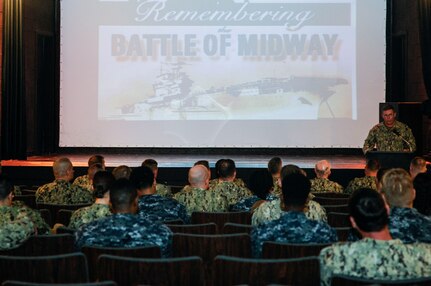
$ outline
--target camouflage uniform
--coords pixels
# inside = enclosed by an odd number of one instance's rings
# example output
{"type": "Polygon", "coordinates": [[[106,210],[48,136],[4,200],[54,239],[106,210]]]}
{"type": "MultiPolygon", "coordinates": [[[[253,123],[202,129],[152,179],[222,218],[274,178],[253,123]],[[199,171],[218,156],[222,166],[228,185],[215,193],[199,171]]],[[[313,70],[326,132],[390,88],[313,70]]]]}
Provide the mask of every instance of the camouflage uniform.
{"type": "Polygon", "coordinates": [[[138,203],[139,209],[138,214],[156,221],[162,222],[172,220],[176,220],[181,219],[185,223],[189,223],[190,221],[189,217],[186,210],[185,206],[173,199],[164,197],[155,193],[154,195],[145,195],[139,198],[138,203]]]}
{"type": "Polygon", "coordinates": [[[402,151],[407,148],[411,148],[412,153],[416,150],[416,146],[415,139],[410,128],[406,125],[398,121],[395,121],[394,126],[391,128],[386,127],[383,122],[376,125],[370,130],[368,135],[364,142],[363,149],[364,153],[373,150],[376,145],[377,151],[402,151]],[[410,146],[404,146],[405,143],[402,138],[409,142],[410,146]],[[396,132],[399,136],[394,133],[394,129],[396,132]]]}
{"type": "Polygon", "coordinates": [[[419,213],[416,209],[412,208],[408,208],[392,207],[390,212],[389,221],[389,227],[391,235],[394,239],[399,239],[405,243],[422,242],[427,243],[431,243],[431,218],[419,213]]]}
{"type": "Polygon", "coordinates": [[[365,177],[355,178],[350,181],[347,187],[344,191],[344,193],[351,194],[356,190],[363,188],[369,188],[377,191],[376,180],[376,178],[371,176],[363,176],[365,177]]]}
{"type": "MultiPolygon", "coordinates": [[[[262,199],[257,196],[253,195],[253,196],[240,200],[239,202],[235,204],[230,207],[230,211],[250,211],[254,204],[262,199]]],[[[277,195],[272,194],[268,194],[265,200],[268,201],[270,201],[275,200],[279,198],[277,195]]]]}
{"type": "Polygon", "coordinates": [[[103,204],[98,204],[96,203],[92,205],[87,207],[81,208],[73,212],[73,213],[70,219],[69,228],[76,229],[80,228],[83,225],[99,219],[108,216],[112,215],[111,211],[110,210],[109,205],[103,204]]]}
{"type": "Polygon", "coordinates": [[[188,215],[190,216],[192,212],[196,211],[215,212],[220,212],[227,211],[229,206],[227,198],[215,192],[198,188],[192,187],[188,187],[186,191],[184,189],[174,195],[174,199],[175,199],[186,207],[188,215]]]}
{"type": "Polygon", "coordinates": [[[392,240],[386,241],[366,238],[359,241],[350,243],[338,243],[323,249],[320,254],[321,285],[327,286],[331,285],[331,276],[335,274],[340,274],[357,277],[390,280],[418,278],[431,276],[431,245],[421,243],[411,244],[404,244],[399,240],[392,240]]]}
{"type": "Polygon", "coordinates": [[[75,233],[75,244],[78,249],[85,245],[108,247],[123,247],[130,248],[134,247],[151,246],[155,245],[160,247],[163,257],[169,257],[173,234],[167,226],[157,223],[133,214],[113,214],[113,215],[94,221],[85,225],[75,233]]]}
{"type": "Polygon", "coordinates": [[[25,213],[21,213],[16,217],[11,217],[2,213],[0,213],[0,250],[5,250],[15,248],[19,246],[31,236],[35,231],[33,222],[30,219],[25,213]]]}
{"type": "Polygon", "coordinates": [[[343,191],[343,187],[339,184],[335,182],[328,179],[322,178],[315,178],[310,180],[311,184],[311,192],[335,192],[342,193],[343,191]]]}
{"type": "Polygon", "coordinates": [[[36,193],[36,202],[39,203],[67,204],[77,204],[90,203],[94,202],[93,196],[92,192],[86,189],[63,180],[56,180],[53,182],[39,187],[36,193]]]}
{"type": "Polygon", "coordinates": [[[80,176],[76,178],[73,182],[73,185],[77,185],[89,190],[93,191],[93,186],[91,180],[89,178],[88,174],[86,175],[80,176]]]}
{"type": "Polygon", "coordinates": [[[278,178],[273,178],[273,189],[272,193],[276,195],[281,196],[282,193],[282,189],[279,183],[278,178]]]}
{"type": "MultiPolygon", "coordinates": [[[[218,178],[210,180],[209,185],[209,189],[213,189],[215,187],[219,184],[223,182],[218,178]]],[[[236,185],[241,188],[247,188],[245,183],[242,179],[238,178],[235,178],[233,182],[236,185]]]]}
{"type": "Polygon", "coordinates": [[[253,228],[251,234],[253,253],[255,257],[260,257],[261,255],[263,243],[267,241],[293,243],[329,243],[336,242],[338,239],[335,229],[331,228],[327,223],[308,219],[303,212],[289,211],[282,214],[279,219],[270,221],[253,228]]]}
{"type": "MultiPolygon", "coordinates": [[[[252,225],[256,226],[264,223],[268,221],[279,219],[283,212],[281,208],[281,202],[280,198],[272,201],[266,202],[259,206],[254,212],[252,218],[252,225]]],[[[304,211],[305,215],[308,219],[315,220],[327,221],[326,211],[320,204],[312,200],[308,200],[306,204],[306,208],[304,211]]]]}
{"type": "Polygon", "coordinates": [[[238,186],[237,184],[233,182],[229,182],[225,181],[226,182],[222,182],[218,183],[215,187],[209,189],[210,191],[215,192],[219,194],[221,194],[228,199],[228,203],[229,205],[233,205],[240,201],[241,199],[252,196],[253,195],[251,191],[247,188],[238,186]]]}
{"type": "Polygon", "coordinates": [[[7,209],[9,210],[2,210],[6,212],[10,212],[11,217],[15,217],[19,212],[25,212],[26,214],[30,219],[33,223],[37,230],[37,234],[49,234],[51,233],[51,229],[50,227],[42,217],[39,211],[28,207],[23,202],[19,201],[14,201],[13,203],[12,201],[12,206],[7,209]]]}
{"type": "Polygon", "coordinates": [[[157,183],[156,186],[156,194],[159,195],[170,198],[172,197],[172,195],[170,187],[164,184],[157,183]]]}
{"type": "Polygon", "coordinates": [[[16,186],[15,184],[13,194],[16,195],[22,195],[21,187],[20,186],[16,186]]]}

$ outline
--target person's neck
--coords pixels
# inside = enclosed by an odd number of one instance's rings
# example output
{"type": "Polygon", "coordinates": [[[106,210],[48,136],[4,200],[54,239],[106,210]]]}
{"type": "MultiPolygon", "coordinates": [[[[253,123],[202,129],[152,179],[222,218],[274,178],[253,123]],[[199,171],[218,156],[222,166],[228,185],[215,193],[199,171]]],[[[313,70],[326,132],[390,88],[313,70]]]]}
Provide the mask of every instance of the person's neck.
{"type": "Polygon", "coordinates": [[[370,238],[376,240],[384,240],[382,241],[392,240],[392,238],[390,234],[388,226],[386,225],[382,230],[373,232],[365,232],[358,229],[361,234],[363,238],[370,238]]]}
{"type": "Polygon", "coordinates": [[[96,204],[100,204],[107,205],[109,204],[109,198],[96,198],[95,201],[96,204]]]}
{"type": "Polygon", "coordinates": [[[155,188],[151,187],[148,188],[139,190],[141,191],[140,192],[141,196],[150,195],[152,195],[156,193],[156,192],[155,188]]]}
{"type": "Polygon", "coordinates": [[[233,182],[235,179],[235,177],[227,177],[225,178],[219,178],[219,181],[222,182],[233,182]]]}
{"type": "Polygon", "coordinates": [[[304,212],[305,205],[300,206],[288,205],[284,205],[283,203],[283,210],[287,212],[288,211],[304,212]]]}

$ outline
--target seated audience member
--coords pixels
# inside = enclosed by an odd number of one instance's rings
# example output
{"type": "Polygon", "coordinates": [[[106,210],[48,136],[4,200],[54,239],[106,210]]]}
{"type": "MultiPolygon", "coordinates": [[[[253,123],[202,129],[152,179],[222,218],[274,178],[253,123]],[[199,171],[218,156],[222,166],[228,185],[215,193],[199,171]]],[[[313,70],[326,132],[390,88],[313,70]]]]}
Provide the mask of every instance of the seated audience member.
{"type": "Polygon", "coordinates": [[[198,165],[202,165],[206,167],[209,172],[211,172],[209,162],[206,160],[200,160],[196,162],[195,161],[194,166],[198,165]]]}
{"type": "Polygon", "coordinates": [[[417,175],[421,173],[426,173],[427,171],[427,164],[426,160],[422,158],[417,156],[412,159],[410,163],[409,171],[413,181],[417,175]]]}
{"type": "Polygon", "coordinates": [[[105,170],[103,166],[101,164],[97,163],[92,165],[88,168],[88,169],[85,182],[84,181],[75,183],[76,179],[73,184],[76,185],[78,185],[91,191],[93,191],[93,179],[96,173],[100,171],[104,171],[105,170]],[[84,183],[88,183],[89,184],[84,184],[84,183]]]}
{"type": "Polygon", "coordinates": [[[0,250],[6,250],[15,248],[19,246],[28,239],[31,235],[35,234],[35,230],[33,222],[30,219],[25,213],[21,213],[12,219],[4,219],[0,213],[0,250]]]}
{"type": "Polygon", "coordinates": [[[157,183],[158,169],[158,163],[156,160],[152,159],[147,159],[142,162],[141,166],[145,166],[150,168],[153,171],[156,182],[156,193],[159,195],[167,197],[172,197],[172,195],[170,187],[165,184],[159,183],[157,183]]]}
{"type": "Polygon", "coordinates": [[[81,187],[70,183],[74,173],[71,161],[67,158],[62,157],[56,160],[53,165],[53,170],[55,179],[54,182],[46,184],[38,188],[36,192],[36,202],[39,203],[64,204],[77,204],[90,203],[94,202],[92,192],[87,189],[81,187]]]}
{"type": "Polygon", "coordinates": [[[331,285],[331,277],[336,274],[340,274],[354,277],[387,280],[394,280],[427,277],[431,276],[431,245],[421,243],[409,244],[403,244],[399,239],[392,239],[388,226],[388,209],[380,193],[370,189],[359,189],[352,194],[349,204],[350,214],[350,219],[352,226],[360,232],[363,238],[362,240],[355,242],[333,244],[332,246],[323,249],[320,254],[321,285],[327,286],[331,285]]]}
{"type": "Polygon", "coordinates": [[[172,233],[167,226],[154,222],[136,215],[138,204],[137,190],[132,183],[125,179],[121,179],[114,182],[110,190],[110,202],[113,215],[94,221],[85,225],[77,231],[75,244],[78,249],[85,245],[107,247],[137,247],[154,245],[159,246],[164,257],[169,256],[172,237],[172,233]]]}
{"type": "MultiPolygon", "coordinates": [[[[220,183],[225,181],[220,179],[221,175],[221,169],[222,163],[226,161],[227,160],[233,161],[229,159],[220,159],[215,163],[215,167],[216,177],[217,178],[210,180],[209,185],[209,189],[213,189],[220,183]]],[[[233,181],[238,187],[242,188],[246,188],[246,186],[243,180],[240,178],[235,177],[233,181]]]]}
{"type": "Polygon", "coordinates": [[[281,177],[282,161],[280,157],[274,157],[269,160],[268,165],[268,170],[272,176],[273,180],[273,193],[280,195],[281,193],[281,177]]]}
{"type": "Polygon", "coordinates": [[[237,203],[231,206],[230,209],[232,211],[250,211],[256,208],[262,203],[266,201],[271,201],[277,199],[278,197],[277,195],[273,195],[272,192],[274,187],[274,183],[273,178],[269,172],[265,169],[258,169],[253,172],[250,177],[250,188],[254,195],[250,197],[244,198],[237,203]]]}
{"type": "Polygon", "coordinates": [[[149,168],[144,166],[144,167],[135,168],[132,172],[130,179],[137,189],[139,199],[138,200],[138,215],[148,218],[152,220],[162,222],[181,219],[185,223],[189,223],[189,218],[185,206],[181,204],[177,201],[171,198],[164,197],[160,195],[156,194],[155,184],[156,184],[153,171],[149,168]]]}
{"type": "Polygon", "coordinates": [[[236,169],[235,162],[230,159],[225,159],[220,162],[219,166],[218,175],[219,173],[218,183],[214,186],[209,189],[214,192],[219,193],[226,197],[228,200],[229,205],[235,204],[242,199],[251,196],[252,194],[250,190],[244,186],[245,187],[241,187],[235,182],[236,176],[236,169]]]}
{"type": "Polygon", "coordinates": [[[87,188],[92,186],[91,178],[91,174],[93,177],[97,169],[100,169],[100,167],[103,171],[105,168],[105,160],[103,156],[101,155],[94,155],[89,158],[88,163],[88,173],[85,175],[77,177],[73,182],[73,184],[81,186],[87,188]],[[95,168],[91,169],[91,165],[92,166],[99,163],[98,168],[95,168]]]}
{"type": "Polygon", "coordinates": [[[419,173],[413,181],[414,188],[416,192],[416,197],[413,203],[413,207],[418,210],[418,212],[426,216],[431,217],[431,173],[419,173]]]}
{"type": "MultiPolygon", "coordinates": [[[[253,226],[259,225],[266,222],[280,218],[281,214],[283,213],[282,208],[282,203],[281,196],[275,200],[269,201],[263,203],[253,211],[252,222],[253,226]]],[[[326,211],[320,204],[312,200],[313,196],[310,192],[304,211],[307,218],[315,220],[327,221],[326,211]]],[[[306,176],[306,172],[295,165],[290,164],[283,167],[281,171],[281,178],[282,180],[287,176],[291,174],[301,174],[306,176]]]]}
{"type": "Polygon", "coordinates": [[[256,257],[260,256],[263,244],[266,241],[297,243],[329,243],[337,241],[337,235],[335,229],[331,228],[326,222],[311,220],[306,217],[304,213],[305,206],[310,192],[310,182],[308,178],[301,174],[290,174],[284,178],[282,182],[283,202],[283,211],[280,218],[267,222],[256,227],[252,230],[251,235],[253,246],[253,252],[256,257]]]}
{"type": "MultiPolygon", "coordinates": [[[[3,229],[2,235],[6,235],[11,241],[10,243],[16,246],[20,241],[32,234],[46,234],[50,233],[50,227],[43,219],[38,211],[30,208],[18,201],[13,201],[14,193],[14,186],[9,180],[4,177],[0,177],[0,228],[3,229]],[[6,234],[6,229],[9,229],[13,232],[10,234],[6,234]],[[15,235],[17,236],[17,241],[13,240],[15,235]],[[12,224],[11,226],[7,226],[8,224],[12,224]],[[17,230],[13,230],[14,226],[17,230]]],[[[0,248],[9,248],[6,240],[0,239],[2,245],[0,248]]]]}
{"type": "Polygon", "coordinates": [[[108,216],[112,214],[109,207],[109,191],[111,187],[115,180],[114,176],[110,172],[106,171],[100,171],[95,174],[93,181],[93,195],[95,198],[95,203],[92,205],[87,207],[81,208],[73,212],[70,221],[68,228],[77,229],[83,225],[98,219],[108,216]]]}
{"type": "Polygon", "coordinates": [[[423,215],[413,208],[413,202],[415,199],[415,192],[411,177],[404,169],[391,169],[384,174],[381,183],[381,191],[390,207],[389,226],[390,232],[393,238],[400,239],[405,243],[422,242],[431,243],[431,218],[423,215]]]}
{"type": "Polygon", "coordinates": [[[345,193],[350,194],[354,192],[355,190],[363,188],[368,188],[373,189],[377,191],[376,179],[377,173],[380,167],[378,161],[374,159],[371,159],[367,161],[364,172],[365,172],[365,177],[355,178],[351,181],[349,183],[346,189],[345,188],[345,193]]]}
{"type": "Polygon", "coordinates": [[[115,180],[117,180],[122,178],[129,179],[131,174],[132,170],[129,166],[124,165],[120,165],[120,166],[115,167],[112,172],[112,173],[115,178],[115,180]]]}
{"type": "Polygon", "coordinates": [[[218,212],[228,211],[228,199],[219,193],[208,190],[209,180],[209,174],[205,166],[200,165],[196,165],[189,170],[188,179],[190,185],[174,195],[174,199],[185,206],[189,215],[195,211],[218,212]]]}
{"type": "Polygon", "coordinates": [[[314,169],[316,176],[316,178],[312,179],[311,182],[311,192],[336,192],[340,193],[343,192],[343,187],[339,184],[333,181],[329,180],[329,176],[331,175],[331,164],[326,160],[321,160],[315,164],[315,168],[314,169]]]}

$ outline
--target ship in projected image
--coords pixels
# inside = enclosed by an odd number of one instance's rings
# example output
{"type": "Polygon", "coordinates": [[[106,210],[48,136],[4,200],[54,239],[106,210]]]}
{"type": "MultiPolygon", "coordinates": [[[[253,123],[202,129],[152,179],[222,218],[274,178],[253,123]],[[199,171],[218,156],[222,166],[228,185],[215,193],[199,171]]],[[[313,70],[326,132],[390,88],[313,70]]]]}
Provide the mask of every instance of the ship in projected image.
{"type": "Polygon", "coordinates": [[[327,101],[335,92],[336,87],[349,84],[346,79],[338,78],[293,77],[281,78],[268,78],[222,87],[206,89],[192,89],[194,83],[182,69],[185,64],[180,62],[175,64],[165,64],[153,85],[154,95],[142,101],[122,107],[122,114],[134,119],[169,120],[182,120],[241,119],[317,119],[321,105],[326,104],[331,116],[336,117],[327,101]]]}

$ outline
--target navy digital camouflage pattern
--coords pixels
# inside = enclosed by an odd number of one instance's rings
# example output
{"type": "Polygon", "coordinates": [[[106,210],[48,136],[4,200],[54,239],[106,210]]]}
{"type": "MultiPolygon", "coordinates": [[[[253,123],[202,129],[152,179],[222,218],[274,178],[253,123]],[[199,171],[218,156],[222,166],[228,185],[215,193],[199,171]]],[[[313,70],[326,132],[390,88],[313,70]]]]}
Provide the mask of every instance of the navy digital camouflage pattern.
{"type": "Polygon", "coordinates": [[[161,222],[181,219],[185,223],[191,222],[187,213],[186,207],[175,200],[170,198],[164,197],[155,193],[154,195],[145,195],[139,198],[138,203],[139,209],[138,214],[149,219],[161,222]]]}
{"type": "MultiPolygon", "coordinates": [[[[231,206],[230,207],[230,211],[239,211],[237,212],[244,211],[251,211],[252,208],[254,204],[262,199],[255,195],[253,195],[253,196],[245,198],[241,200],[237,203],[231,206]]],[[[266,201],[270,201],[275,200],[279,198],[277,195],[272,194],[268,194],[266,198],[266,201]]]]}
{"type": "Polygon", "coordinates": [[[311,186],[311,191],[309,192],[335,192],[342,193],[343,191],[343,187],[339,184],[335,182],[328,179],[322,178],[315,178],[310,180],[311,186]]]}
{"type": "Polygon", "coordinates": [[[338,239],[335,229],[331,228],[327,223],[308,219],[303,212],[291,211],[283,213],[279,219],[267,222],[252,229],[251,235],[253,251],[253,255],[256,257],[260,257],[261,255],[263,243],[267,241],[293,243],[332,243],[337,241],[338,239]]]}
{"type": "Polygon", "coordinates": [[[227,198],[228,202],[229,205],[233,205],[240,201],[241,199],[252,196],[253,195],[251,191],[247,188],[238,186],[236,183],[232,182],[224,181],[226,182],[221,182],[212,188],[209,189],[210,191],[215,192],[222,195],[227,198]]]}
{"type": "MultiPolygon", "coordinates": [[[[278,197],[278,199],[264,203],[254,210],[252,218],[252,225],[256,226],[264,223],[269,221],[279,219],[283,212],[281,208],[281,201],[278,197]]],[[[320,204],[312,200],[308,200],[306,204],[306,208],[304,210],[305,216],[310,219],[314,220],[327,221],[326,211],[320,204]]]]}
{"type": "Polygon", "coordinates": [[[198,211],[207,212],[219,212],[228,211],[229,204],[227,198],[221,194],[211,191],[193,187],[190,186],[175,194],[173,198],[186,207],[188,215],[190,216],[192,212],[198,211]]]}
{"type": "Polygon", "coordinates": [[[83,225],[99,219],[113,214],[111,212],[109,206],[110,205],[102,204],[98,204],[96,203],[90,206],[81,208],[73,212],[73,213],[70,219],[69,228],[76,229],[80,228],[83,225]]]}
{"type": "Polygon", "coordinates": [[[408,244],[404,244],[399,240],[390,240],[388,241],[366,238],[356,242],[344,243],[337,243],[329,247],[323,249],[320,254],[321,285],[327,286],[331,285],[331,276],[335,274],[341,274],[355,277],[388,280],[408,279],[431,276],[431,245],[422,243],[408,244]]]}
{"type": "Polygon", "coordinates": [[[15,248],[19,246],[28,239],[31,235],[35,234],[35,228],[33,223],[30,219],[25,213],[21,213],[16,217],[11,218],[10,216],[0,213],[0,250],[5,250],[15,248]]]}
{"type": "Polygon", "coordinates": [[[169,186],[165,185],[166,184],[157,183],[156,186],[156,194],[166,197],[171,198],[172,196],[171,190],[169,186]]]}
{"type": "Polygon", "coordinates": [[[36,202],[39,203],[65,204],[73,204],[94,203],[93,193],[87,189],[81,187],[77,185],[74,185],[64,180],[55,180],[54,182],[46,184],[38,188],[36,192],[36,202]]]}
{"type": "Polygon", "coordinates": [[[416,146],[415,139],[410,128],[406,125],[396,120],[393,127],[391,128],[386,127],[383,122],[376,125],[370,130],[368,135],[364,143],[363,148],[363,152],[365,153],[374,149],[375,146],[378,151],[392,151],[399,152],[410,148],[412,152],[416,151],[416,146]],[[407,144],[403,141],[403,139],[410,143],[407,144]],[[411,146],[405,146],[405,144],[409,145],[411,146]]]}
{"type": "Polygon", "coordinates": [[[9,212],[8,211],[10,212],[12,217],[16,217],[18,213],[25,212],[26,214],[30,219],[33,223],[37,230],[37,234],[49,234],[51,233],[51,229],[50,227],[42,217],[39,211],[31,208],[25,205],[23,202],[19,201],[12,201],[12,206],[7,209],[1,211],[9,212]]]}
{"type": "Polygon", "coordinates": [[[94,221],[85,225],[75,233],[76,239],[75,244],[78,249],[85,245],[107,247],[123,247],[130,248],[134,247],[151,246],[155,245],[160,247],[163,257],[169,257],[170,253],[172,237],[172,233],[168,227],[133,214],[113,214],[113,215],[94,221]]]}
{"type": "Polygon", "coordinates": [[[416,209],[412,208],[408,208],[392,207],[390,211],[389,222],[389,228],[391,235],[394,239],[399,239],[405,243],[422,242],[431,243],[431,218],[419,213],[416,209]]]}
{"type": "Polygon", "coordinates": [[[350,181],[344,192],[348,194],[352,194],[355,191],[362,188],[367,188],[372,189],[377,191],[376,178],[371,176],[363,176],[365,177],[355,178],[350,181]]]}

